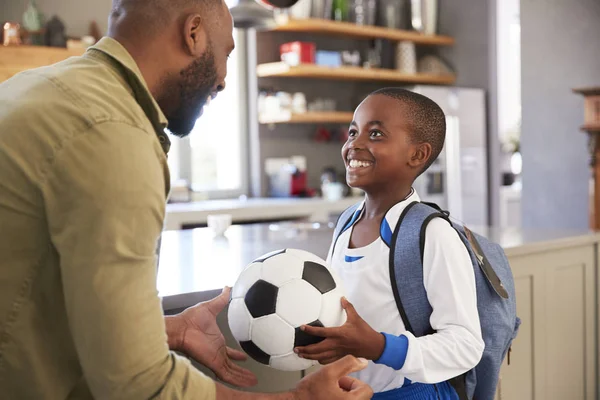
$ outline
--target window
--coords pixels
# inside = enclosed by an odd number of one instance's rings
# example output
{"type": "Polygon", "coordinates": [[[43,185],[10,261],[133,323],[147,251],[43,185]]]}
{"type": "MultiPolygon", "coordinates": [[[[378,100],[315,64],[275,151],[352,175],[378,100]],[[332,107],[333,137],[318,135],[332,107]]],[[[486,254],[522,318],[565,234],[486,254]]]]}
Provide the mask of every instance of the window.
{"type": "Polygon", "coordinates": [[[520,137],[521,123],[521,63],[520,54],[521,36],[520,13],[520,0],[504,0],[498,3],[497,37],[498,55],[498,129],[501,142],[509,147],[514,147],[520,137]]]}
{"type": "MultiPolygon", "coordinates": [[[[186,139],[173,138],[169,159],[172,181],[185,180],[196,193],[195,198],[200,199],[236,197],[246,193],[248,185],[246,173],[247,155],[243,149],[247,148],[244,119],[246,103],[245,78],[243,39],[242,33],[235,29],[234,36],[236,48],[229,58],[227,68],[226,89],[218,95],[205,110],[203,115],[197,122],[191,134],[186,139]]],[[[227,1],[230,5],[236,1],[227,1]]]]}

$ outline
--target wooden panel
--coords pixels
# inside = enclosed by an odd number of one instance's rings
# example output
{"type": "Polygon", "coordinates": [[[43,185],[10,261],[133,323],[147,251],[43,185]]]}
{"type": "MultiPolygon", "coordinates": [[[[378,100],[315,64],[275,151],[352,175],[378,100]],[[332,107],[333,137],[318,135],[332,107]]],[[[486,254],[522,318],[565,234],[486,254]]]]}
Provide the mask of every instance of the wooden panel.
{"type": "Polygon", "coordinates": [[[295,124],[300,123],[336,123],[347,124],[351,122],[353,118],[353,112],[308,112],[303,114],[288,114],[290,115],[280,114],[276,116],[258,117],[261,124],[293,123],[295,124]]]}
{"type": "Polygon", "coordinates": [[[411,41],[417,44],[430,45],[453,45],[455,41],[452,37],[435,35],[425,35],[414,31],[398,30],[374,26],[363,26],[345,22],[339,22],[321,19],[309,19],[295,20],[292,19],[285,21],[273,30],[283,32],[298,32],[323,34],[365,39],[374,39],[378,38],[396,41],[411,41]]]}
{"type": "Polygon", "coordinates": [[[296,66],[290,66],[282,62],[262,64],[257,66],[257,75],[260,77],[284,77],[307,78],[323,79],[346,80],[379,81],[430,84],[449,85],[454,83],[457,78],[453,75],[411,74],[404,73],[394,70],[388,69],[384,69],[353,67],[327,67],[311,64],[303,64],[296,66]]]}
{"type": "Polygon", "coordinates": [[[84,53],[85,49],[68,49],[38,46],[0,46],[0,81],[6,80],[17,73],[25,70],[53,64],[72,56],[80,55],[84,53]]]}

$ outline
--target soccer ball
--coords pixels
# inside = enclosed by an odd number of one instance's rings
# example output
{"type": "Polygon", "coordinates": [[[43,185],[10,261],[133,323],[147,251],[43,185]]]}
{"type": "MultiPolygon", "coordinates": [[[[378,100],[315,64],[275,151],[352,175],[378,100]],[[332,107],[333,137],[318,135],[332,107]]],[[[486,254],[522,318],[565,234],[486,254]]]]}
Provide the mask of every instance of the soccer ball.
{"type": "Polygon", "coordinates": [[[332,327],[343,325],[346,315],[341,306],[343,291],[339,278],[328,268],[323,260],[315,255],[305,251],[293,249],[283,249],[265,255],[254,261],[246,267],[233,287],[228,314],[228,322],[233,335],[245,352],[256,361],[278,370],[289,371],[305,370],[318,362],[299,358],[293,351],[295,346],[304,346],[320,342],[323,338],[309,335],[300,330],[301,325],[332,327]]]}

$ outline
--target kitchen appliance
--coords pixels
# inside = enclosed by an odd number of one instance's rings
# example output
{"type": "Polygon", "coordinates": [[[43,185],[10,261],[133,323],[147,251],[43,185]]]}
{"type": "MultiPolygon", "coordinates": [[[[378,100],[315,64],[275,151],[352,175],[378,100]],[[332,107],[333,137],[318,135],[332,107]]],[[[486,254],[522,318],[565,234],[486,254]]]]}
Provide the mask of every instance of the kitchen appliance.
{"type": "Polygon", "coordinates": [[[269,195],[272,197],[282,198],[297,197],[309,197],[311,194],[307,186],[307,181],[306,158],[301,156],[287,158],[271,158],[265,160],[265,171],[268,177],[269,185],[269,195]]]}
{"type": "Polygon", "coordinates": [[[273,10],[289,8],[296,4],[299,0],[239,0],[237,4],[229,9],[233,18],[235,28],[244,29],[252,28],[261,30],[273,28],[276,25],[273,10]]]}
{"type": "Polygon", "coordinates": [[[489,203],[485,94],[483,90],[466,88],[450,88],[431,86],[415,86],[410,89],[430,98],[440,106],[446,115],[447,127],[444,147],[436,162],[415,181],[414,186],[423,201],[433,202],[448,210],[454,219],[472,226],[488,225],[488,213],[489,203]]]}

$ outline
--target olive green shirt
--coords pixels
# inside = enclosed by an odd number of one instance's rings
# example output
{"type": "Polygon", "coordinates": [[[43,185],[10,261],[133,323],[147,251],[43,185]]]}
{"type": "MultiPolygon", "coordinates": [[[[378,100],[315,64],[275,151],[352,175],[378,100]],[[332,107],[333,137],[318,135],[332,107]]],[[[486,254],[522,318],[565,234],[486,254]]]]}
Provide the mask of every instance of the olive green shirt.
{"type": "Polygon", "coordinates": [[[150,93],[134,60],[116,40],[105,38],[84,54],[48,67],[26,71],[0,84],[0,399],[73,399],[88,398],[111,399],[215,399],[215,383],[191,365],[189,361],[169,351],[162,310],[156,287],[156,245],[162,229],[169,183],[166,153],[169,143],[164,131],[167,121],[150,93]]]}

